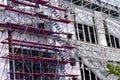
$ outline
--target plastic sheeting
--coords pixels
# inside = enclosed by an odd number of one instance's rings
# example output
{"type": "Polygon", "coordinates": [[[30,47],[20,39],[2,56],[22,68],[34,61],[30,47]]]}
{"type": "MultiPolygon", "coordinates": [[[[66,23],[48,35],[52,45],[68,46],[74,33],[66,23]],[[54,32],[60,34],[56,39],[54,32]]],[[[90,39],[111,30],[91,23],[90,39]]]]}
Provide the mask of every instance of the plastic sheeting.
{"type": "Polygon", "coordinates": [[[96,72],[96,74],[100,79],[105,80],[117,80],[117,78],[118,77],[114,76],[111,75],[107,77],[105,73],[106,69],[106,64],[107,64],[109,60],[114,62],[115,61],[120,61],[120,57],[119,59],[120,53],[119,55],[120,51],[119,49],[116,49],[107,47],[101,46],[90,44],[79,42],[75,44],[79,44],[77,46],[78,50],[76,51],[78,51],[78,55],[82,58],[84,64],[86,64],[88,68],[90,68],[95,74],[96,72]]]}
{"type": "Polygon", "coordinates": [[[86,11],[78,9],[75,9],[76,17],[76,22],[90,25],[94,25],[92,14],[86,11]]]}
{"type": "Polygon", "coordinates": [[[120,34],[120,24],[118,24],[112,21],[107,19],[106,22],[106,23],[109,33],[115,36],[120,39],[120,35],[117,34],[120,34]]]}

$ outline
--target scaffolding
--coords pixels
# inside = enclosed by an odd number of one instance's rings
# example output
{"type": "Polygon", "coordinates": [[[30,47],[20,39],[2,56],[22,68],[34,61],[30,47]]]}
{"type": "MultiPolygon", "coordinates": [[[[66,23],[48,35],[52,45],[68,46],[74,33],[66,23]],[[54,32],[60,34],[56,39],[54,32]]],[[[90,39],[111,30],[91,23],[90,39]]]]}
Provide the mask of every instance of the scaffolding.
{"type": "MultiPolygon", "coordinates": [[[[68,37],[66,38],[71,38],[72,34],[64,32],[63,32],[58,23],[68,24],[73,21],[68,19],[68,15],[65,13],[68,13],[67,7],[65,7],[55,6],[50,3],[50,0],[9,0],[7,5],[1,4],[0,3],[0,7],[5,17],[2,18],[0,25],[3,32],[3,33],[7,32],[7,37],[2,40],[1,39],[1,44],[8,47],[8,54],[4,54],[1,58],[6,60],[9,64],[9,69],[10,69],[7,73],[8,75],[6,79],[7,80],[67,80],[65,79],[73,80],[77,80],[78,74],[75,74],[70,71],[71,72],[66,72],[65,67],[67,65],[74,67],[76,64],[75,59],[73,56],[71,57],[70,53],[72,49],[75,49],[75,46],[71,45],[67,40],[62,40],[60,35],[68,37]],[[46,22],[50,22],[52,24],[47,24],[51,25],[56,28],[57,31],[54,31],[47,29],[44,28],[46,24],[41,24],[46,22]],[[45,14],[44,11],[44,7],[46,10],[46,8],[52,13],[49,15],[45,14]],[[64,13],[66,15],[63,17],[61,17],[58,12],[64,13]],[[65,58],[66,55],[70,57],[65,58]],[[37,22],[38,23],[40,24],[38,26],[37,22]],[[70,51],[69,52],[69,53],[66,52],[70,51]]],[[[60,2],[59,5],[63,5],[60,2]]],[[[51,28],[51,26],[48,27],[51,28]]]]}
{"type": "MultiPolygon", "coordinates": [[[[7,80],[77,80],[82,79],[87,80],[88,78],[91,80],[103,80],[114,79],[112,78],[107,78],[104,73],[103,69],[106,70],[105,66],[108,62],[113,61],[111,62],[117,61],[118,57],[115,59],[111,48],[102,47],[95,45],[90,44],[98,44],[105,46],[109,43],[104,43],[106,41],[105,36],[104,25],[107,30],[109,20],[118,20],[119,16],[119,7],[112,5],[101,0],[44,0],[7,0],[7,3],[3,4],[4,0],[0,1],[0,32],[1,36],[0,42],[1,46],[1,56],[0,54],[1,60],[5,63],[4,67],[3,72],[0,79],[2,80],[6,70],[7,80]],[[68,25],[72,23],[74,30],[69,33],[68,31],[64,32],[64,28],[69,27],[68,25]],[[95,34],[100,34],[104,35],[103,45],[102,42],[103,36],[95,34]],[[72,40],[73,35],[72,32],[74,32],[75,40],[72,40]],[[78,62],[79,64],[77,71],[75,68],[78,62]],[[104,31],[102,32],[97,32],[96,29],[99,31],[104,31]],[[75,51],[75,55],[71,54],[75,51]],[[81,75],[76,71],[81,72],[81,75]],[[98,13],[103,13],[102,15],[98,13]],[[63,26],[61,29],[61,25],[63,26]],[[92,74],[94,77],[93,79],[92,74]],[[77,58],[80,57],[80,59],[77,58]],[[104,20],[103,18],[104,15],[104,20]],[[86,43],[91,43],[89,44],[86,43]]],[[[120,46],[116,44],[118,43],[118,39],[116,37],[112,37],[114,44],[110,40],[110,46],[115,45],[116,48],[120,46]]],[[[117,30],[119,34],[118,26],[115,31],[112,26],[110,26],[112,31],[114,30],[115,34],[117,30]]],[[[119,53],[119,50],[115,50],[116,54],[114,54],[119,56],[117,53],[119,53]]],[[[109,35],[108,39],[111,39],[110,33],[109,35]]],[[[120,22],[116,21],[118,24],[120,22]]],[[[117,3],[117,1],[114,2],[117,3]]]]}

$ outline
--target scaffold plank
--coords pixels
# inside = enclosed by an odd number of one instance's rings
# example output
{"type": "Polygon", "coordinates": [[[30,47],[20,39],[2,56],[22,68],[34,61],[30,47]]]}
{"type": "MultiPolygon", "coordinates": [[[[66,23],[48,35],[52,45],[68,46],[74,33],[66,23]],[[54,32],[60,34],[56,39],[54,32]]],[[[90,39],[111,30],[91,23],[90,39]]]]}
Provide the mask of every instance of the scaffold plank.
{"type": "Polygon", "coordinates": [[[7,38],[6,40],[9,40],[13,42],[17,42],[30,44],[42,46],[54,48],[63,48],[64,50],[64,48],[68,49],[72,49],[76,47],[73,46],[69,46],[71,45],[67,46],[69,45],[59,46],[58,46],[47,44],[41,44],[36,42],[28,41],[20,40],[7,38]]]}
{"type": "Polygon", "coordinates": [[[10,54],[6,56],[2,56],[1,58],[4,58],[12,60],[27,60],[35,62],[40,62],[41,60],[41,62],[54,63],[65,64],[70,63],[71,64],[75,63],[75,62],[68,60],[60,60],[53,58],[43,57],[39,57],[26,55],[14,54],[10,53],[10,54]]]}
{"type": "Polygon", "coordinates": [[[64,19],[56,19],[52,18],[47,15],[42,14],[38,13],[32,13],[23,11],[16,9],[15,9],[12,7],[1,4],[0,3],[0,7],[4,7],[5,9],[6,10],[7,10],[19,13],[31,16],[36,17],[37,17],[49,20],[58,22],[65,23],[67,24],[71,22],[70,20],[64,19]]]}
{"type": "Polygon", "coordinates": [[[9,42],[5,42],[3,41],[0,43],[13,45],[24,47],[36,48],[41,49],[45,49],[49,50],[56,51],[56,50],[61,52],[65,52],[65,50],[55,49],[57,48],[51,48],[40,46],[38,46],[30,44],[24,44],[12,42],[13,43],[9,42]]]}
{"type": "Polygon", "coordinates": [[[38,6],[31,4],[23,2],[17,1],[19,0],[11,0],[12,2],[23,5],[33,7],[38,7],[38,6]]]}
{"type": "Polygon", "coordinates": [[[43,5],[47,4],[48,2],[44,0],[25,0],[27,1],[40,4],[43,5]]]}
{"type": "Polygon", "coordinates": [[[41,34],[46,34],[50,35],[51,33],[54,34],[67,34],[69,33],[64,33],[54,32],[46,29],[42,29],[31,26],[26,26],[17,24],[9,23],[0,23],[0,27],[4,27],[14,29],[26,30],[27,28],[27,31],[31,31],[38,32],[41,34]]]}
{"type": "Polygon", "coordinates": [[[9,72],[9,74],[17,74],[30,75],[36,75],[40,76],[38,75],[44,76],[42,75],[47,76],[52,76],[65,77],[73,77],[78,76],[80,75],[70,74],[63,74],[65,75],[60,74],[50,73],[32,73],[20,72],[9,72]]]}

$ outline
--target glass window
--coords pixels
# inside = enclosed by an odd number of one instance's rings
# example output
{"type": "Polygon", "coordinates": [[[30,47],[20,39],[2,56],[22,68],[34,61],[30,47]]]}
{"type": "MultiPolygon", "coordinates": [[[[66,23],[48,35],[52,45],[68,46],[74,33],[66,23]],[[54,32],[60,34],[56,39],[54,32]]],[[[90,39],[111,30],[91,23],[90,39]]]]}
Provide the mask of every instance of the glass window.
{"type": "Polygon", "coordinates": [[[104,24],[105,30],[105,32],[107,44],[109,47],[120,48],[120,40],[116,37],[108,32],[108,28],[107,28],[106,24],[104,24]]]}
{"type": "Polygon", "coordinates": [[[86,41],[86,42],[90,42],[90,39],[88,30],[88,26],[86,25],[84,25],[84,30],[86,41]]]}
{"type": "Polygon", "coordinates": [[[96,33],[95,29],[96,30],[93,26],[86,25],[77,23],[75,25],[75,31],[77,39],[78,40],[92,43],[96,44],[97,43],[96,39],[97,41],[96,37],[97,37],[96,33]]]}
{"type": "Polygon", "coordinates": [[[119,39],[112,35],[108,33],[106,33],[106,38],[107,44],[109,47],[120,48],[120,42],[119,44],[120,40],[119,39]]]}
{"type": "Polygon", "coordinates": [[[38,28],[44,29],[44,23],[38,23],[38,28]]]}
{"type": "Polygon", "coordinates": [[[90,30],[91,42],[91,43],[95,43],[95,39],[94,28],[90,26],[89,28],[90,30]]]}
{"type": "Polygon", "coordinates": [[[118,38],[115,38],[116,46],[118,48],[120,48],[120,46],[118,38]]]}
{"type": "Polygon", "coordinates": [[[84,41],[84,37],[82,24],[78,24],[79,36],[80,40],[83,41],[84,41]]]}
{"type": "Polygon", "coordinates": [[[94,72],[89,69],[81,60],[81,58],[79,58],[81,62],[80,63],[80,67],[81,77],[82,79],[80,80],[101,80],[97,77],[98,76],[94,74],[94,72]]]}

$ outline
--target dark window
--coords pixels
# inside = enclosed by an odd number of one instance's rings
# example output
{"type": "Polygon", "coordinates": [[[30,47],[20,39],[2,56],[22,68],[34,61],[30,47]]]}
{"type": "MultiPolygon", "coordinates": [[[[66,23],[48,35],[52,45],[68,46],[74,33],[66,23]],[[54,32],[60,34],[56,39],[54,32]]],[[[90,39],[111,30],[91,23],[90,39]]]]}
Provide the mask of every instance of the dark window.
{"type": "MultiPolygon", "coordinates": [[[[13,62],[14,61],[10,61],[10,72],[13,72],[14,71],[13,67],[14,69],[13,65],[14,67],[13,62]]],[[[10,74],[10,79],[14,79],[14,74],[10,74]]]]}
{"type": "Polygon", "coordinates": [[[77,27],[77,23],[73,24],[75,25],[75,32],[77,40],[79,39],[78,34],[77,27]]]}
{"type": "Polygon", "coordinates": [[[120,48],[120,46],[118,38],[115,38],[116,46],[118,48],[120,48]]]}
{"type": "Polygon", "coordinates": [[[87,66],[84,65],[84,69],[85,75],[85,80],[90,80],[90,78],[89,75],[90,77],[89,71],[87,67],[87,66]]]}
{"type": "Polygon", "coordinates": [[[86,25],[84,25],[84,31],[85,29],[84,33],[85,31],[86,42],[90,42],[90,40],[88,30],[88,26],[86,25]]]}
{"type": "Polygon", "coordinates": [[[67,34],[67,38],[69,39],[72,39],[72,34],[67,34]]]}
{"type": "Polygon", "coordinates": [[[75,29],[77,40],[88,42],[93,43],[97,43],[97,42],[96,39],[97,41],[96,37],[97,37],[96,33],[96,29],[94,27],[82,24],[76,23],[75,25],[75,29]]]}
{"type": "Polygon", "coordinates": [[[95,74],[91,71],[91,80],[96,80],[96,78],[95,74]]]}
{"type": "Polygon", "coordinates": [[[78,24],[79,36],[81,41],[84,41],[83,29],[82,24],[78,24]]]}
{"type": "MultiPolygon", "coordinates": [[[[81,80],[101,80],[97,77],[98,76],[94,74],[84,63],[80,62],[80,65],[81,77],[82,79],[81,80]],[[84,67],[81,66],[82,64],[84,67]],[[90,79],[90,78],[91,78],[92,79],[90,79]]],[[[81,62],[81,60],[83,59],[79,58],[81,62]]]]}
{"type": "Polygon", "coordinates": [[[106,39],[108,46],[116,48],[120,48],[119,39],[114,36],[109,34],[110,35],[106,35],[106,39]]]}
{"type": "Polygon", "coordinates": [[[44,29],[44,23],[38,23],[38,28],[44,29]]]}
{"type": "Polygon", "coordinates": [[[91,40],[92,43],[95,43],[95,36],[93,27],[90,26],[90,30],[91,40]]]}
{"type": "Polygon", "coordinates": [[[111,46],[109,36],[110,35],[106,35],[107,45],[110,46],[111,46]]]}
{"type": "Polygon", "coordinates": [[[120,40],[116,37],[109,33],[108,29],[106,25],[106,22],[104,22],[105,32],[107,44],[109,47],[120,48],[120,40]]]}
{"type": "Polygon", "coordinates": [[[112,47],[115,47],[114,37],[111,35],[110,36],[112,47]]]}

